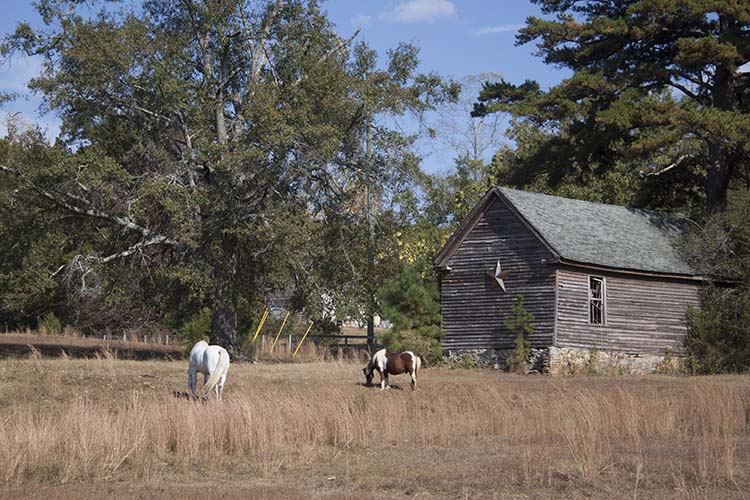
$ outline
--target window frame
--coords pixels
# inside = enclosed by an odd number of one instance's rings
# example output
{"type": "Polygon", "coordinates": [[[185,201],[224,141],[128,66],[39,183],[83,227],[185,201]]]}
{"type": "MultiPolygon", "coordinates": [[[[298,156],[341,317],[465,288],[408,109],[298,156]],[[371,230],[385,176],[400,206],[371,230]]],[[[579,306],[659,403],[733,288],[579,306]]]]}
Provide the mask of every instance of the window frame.
{"type": "Polygon", "coordinates": [[[606,276],[588,275],[587,280],[588,300],[587,304],[588,314],[588,323],[591,325],[606,326],[607,322],[607,291],[606,276]],[[600,303],[601,313],[601,322],[595,322],[593,312],[594,314],[593,304],[598,301],[600,303]],[[601,297],[597,298],[593,297],[592,291],[593,291],[592,285],[594,280],[598,280],[600,284],[600,293],[601,297]]]}

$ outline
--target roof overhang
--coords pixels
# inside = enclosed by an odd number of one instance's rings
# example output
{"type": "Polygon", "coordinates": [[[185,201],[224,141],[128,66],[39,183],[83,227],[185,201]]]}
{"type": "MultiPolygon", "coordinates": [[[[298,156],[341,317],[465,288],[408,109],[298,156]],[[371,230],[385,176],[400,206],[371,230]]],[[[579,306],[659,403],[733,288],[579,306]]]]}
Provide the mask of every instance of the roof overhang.
{"type": "Polygon", "coordinates": [[[691,281],[704,282],[710,282],[717,283],[717,281],[702,275],[695,275],[668,273],[663,273],[615,267],[586,263],[560,258],[556,263],[561,266],[577,268],[584,270],[605,272],[645,277],[691,281]]]}

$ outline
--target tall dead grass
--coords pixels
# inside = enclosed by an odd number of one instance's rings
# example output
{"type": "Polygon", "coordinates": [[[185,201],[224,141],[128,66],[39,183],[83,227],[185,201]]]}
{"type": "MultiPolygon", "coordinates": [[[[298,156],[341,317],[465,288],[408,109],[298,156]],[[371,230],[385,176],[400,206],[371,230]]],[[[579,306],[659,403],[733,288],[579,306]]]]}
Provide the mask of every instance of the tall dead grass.
{"type": "MultiPolygon", "coordinates": [[[[511,457],[501,472],[524,484],[550,484],[555,476],[591,483],[610,477],[627,478],[636,489],[656,477],[671,477],[676,489],[736,481],[738,444],[747,443],[748,433],[745,423],[748,395],[712,382],[694,381],[670,388],[617,384],[605,390],[552,383],[548,390],[508,393],[507,388],[490,384],[431,386],[416,391],[353,390],[345,386],[300,385],[279,390],[267,385],[245,387],[220,403],[203,404],[159,396],[132,396],[110,408],[79,395],[51,414],[31,414],[12,409],[0,417],[0,433],[5,442],[0,448],[0,477],[5,484],[41,481],[103,480],[121,477],[147,479],[163,468],[207,473],[240,467],[257,476],[267,476],[328,459],[341,451],[397,446],[411,449],[485,447],[502,448],[511,457]]],[[[103,359],[99,362],[110,365],[113,359],[103,359]]]]}
{"type": "Polygon", "coordinates": [[[340,361],[366,363],[369,357],[366,344],[354,345],[347,347],[317,343],[310,339],[305,339],[301,346],[297,338],[290,343],[287,337],[282,338],[274,345],[272,336],[261,335],[254,345],[254,354],[258,359],[279,362],[327,362],[340,361]],[[295,353],[299,345],[299,350],[295,353]]]}

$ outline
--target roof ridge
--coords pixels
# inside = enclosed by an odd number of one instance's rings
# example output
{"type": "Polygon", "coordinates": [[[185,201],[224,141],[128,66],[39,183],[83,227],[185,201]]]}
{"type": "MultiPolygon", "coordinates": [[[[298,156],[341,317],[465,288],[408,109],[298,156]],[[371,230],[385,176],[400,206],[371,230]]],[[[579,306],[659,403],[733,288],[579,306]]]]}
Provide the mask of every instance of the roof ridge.
{"type": "Polygon", "coordinates": [[[510,203],[518,213],[538,234],[541,240],[556,251],[562,260],[605,266],[612,268],[695,276],[696,272],[685,259],[679,248],[679,235],[685,231],[689,219],[672,213],[583,200],[496,186],[496,192],[510,203]]]}
{"type": "Polygon", "coordinates": [[[502,191],[511,191],[528,195],[540,196],[565,200],[580,203],[590,204],[599,207],[603,206],[627,210],[633,210],[652,214],[665,215],[681,219],[687,219],[687,217],[670,211],[665,211],[641,208],[602,202],[593,201],[556,195],[534,191],[528,191],[504,186],[496,185],[495,187],[502,191]]]}
{"type": "Polygon", "coordinates": [[[687,217],[671,212],[642,209],[521,190],[502,186],[493,186],[472,209],[444,245],[434,260],[435,266],[446,270],[448,261],[483,215],[485,209],[496,199],[504,204],[560,262],[570,262],[604,267],[617,270],[695,277],[700,276],[686,260],[679,248],[679,235],[685,231],[690,221],[687,217]]]}

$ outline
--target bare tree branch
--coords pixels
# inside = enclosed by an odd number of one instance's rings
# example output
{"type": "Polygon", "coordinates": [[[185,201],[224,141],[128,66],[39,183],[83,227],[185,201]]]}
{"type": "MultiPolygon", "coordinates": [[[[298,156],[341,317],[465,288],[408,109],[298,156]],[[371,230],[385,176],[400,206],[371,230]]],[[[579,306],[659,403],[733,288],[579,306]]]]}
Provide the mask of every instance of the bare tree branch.
{"type": "Polygon", "coordinates": [[[657,171],[646,173],[645,172],[644,177],[659,176],[666,173],[679,166],[686,160],[692,158],[687,155],[681,155],[676,161],[669,165],[657,171]]]}
{"type": "MultiPolygon", "coordinates": [[[[267,39],[274,21],[280,10],[284,0],[277,0],[270,9],[255,43],[250,47],[252,58],[250,73],[250,80],[254,83],[258,83],[262,69],[268,59],[266,44],[267,39]]],[[[248,26],[244,9],[240,6],[240,10],[245,37],[245,40],[250,40],[254,38],[248,26]]]]}
{"type": "MultiPolygon", "coordinates": [[[[180,242],[157,234],[152,230],[141,226],[137,224],[129,217],[123,217],[107,213],[94,208],[81,208],[71,204],[51,192],[36,185],[26,176],[20,172],[0,164],[0,172],[5,172],[13,175],[21,179],[30,187],[40,194],[60,207],[79,215],[108,221],[131,231],[139,234],[147,239],[159,239],[159,243],[176,247],[181,246],[180,242]]],[[[66,193],[62,193],[63,195],[76,200],[78,197],[66,193]]]]}
{"type": "MultiPolygon", "coordinates": [[[[350,37],[345,40],[343,40],[338,44],[327,52],[319,59],[318,63],[323,63],[330,57],[341,51],[345,47],[350,44],[355,37],[362,31],[358,28],[350,37]]],[[[303,79],[303,75],[300,75],[294,82],[295,85],[299,84],[303,79]]]]}
{"type": "Polygon", "coordinates": [[[130,256],[148,246],[164,244],[166,239],[164,236],[155,236],[142,241],[134,245],[123,251],[104,257],[89,256],[90,259],[100,263],[106,263],[118,259],[130,256]]]}

